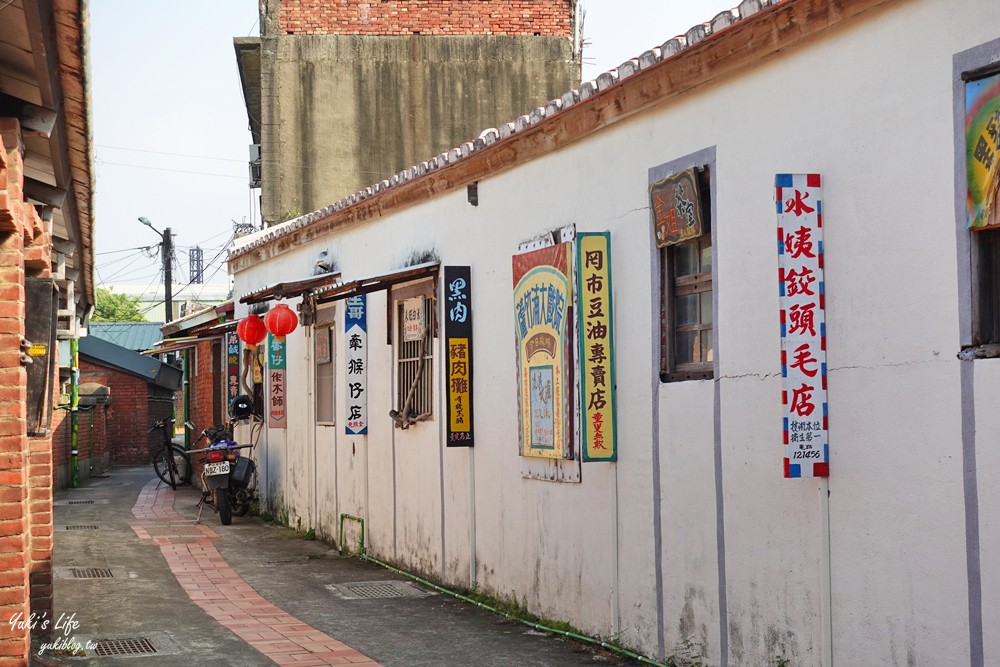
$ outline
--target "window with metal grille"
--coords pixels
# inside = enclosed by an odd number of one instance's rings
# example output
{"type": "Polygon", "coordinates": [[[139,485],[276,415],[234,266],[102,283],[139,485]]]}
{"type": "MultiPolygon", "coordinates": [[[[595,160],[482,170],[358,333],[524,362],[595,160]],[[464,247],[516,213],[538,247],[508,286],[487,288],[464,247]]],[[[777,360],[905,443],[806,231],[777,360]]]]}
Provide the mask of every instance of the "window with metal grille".
{"type": "Polygon", "coordinates": [[[713,303],[710,175],[707,166],[697,170],[699,193],[703,218],[701,235],[674,245],[660,249],[661,308],[661,345],[660,378],[665,382],[698,379],[709,379],[713,377],[713,303]]]}
{"type": "MultiPolygon", "coordinates": [[[[413,423],[429,419],[433,414],[433,340],[436,335],[436,300],[432,292],[424,292],[405,298],[396,298],[403,293],[393,293],[393,304],[395,319],[395,339],[397,347],[397,382],[395,420],[398,427],[405,428],[413,423]]],[[[426,281],[432,288],[434,281],[426,281]]]]}

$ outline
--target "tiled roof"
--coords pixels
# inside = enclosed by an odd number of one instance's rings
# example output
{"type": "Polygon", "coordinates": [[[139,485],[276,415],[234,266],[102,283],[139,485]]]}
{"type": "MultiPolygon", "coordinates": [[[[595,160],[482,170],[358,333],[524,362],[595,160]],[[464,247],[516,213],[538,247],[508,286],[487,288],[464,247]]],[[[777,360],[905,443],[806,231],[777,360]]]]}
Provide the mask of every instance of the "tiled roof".
{"type": "Polygon", "coordinates": [[[597,94],[637,73],[673,56],[737,22],[757,13],[765,7],[782,3],[787,0],[744,0],[737,7],[719,13],[711,21],[693,26],[685,34],[674,37],[590,81],[582,83],[579,89],[571,90],[526,114],[497,128],[486,129],[475,139],[401,171],[392,176],[344,198],[326,207],[241,238],[235,241],[229,252],[230,260],[273,241],[334,213],[396,186],[458,162],[479,151],[542,122],[561,111],[597,94]]]}

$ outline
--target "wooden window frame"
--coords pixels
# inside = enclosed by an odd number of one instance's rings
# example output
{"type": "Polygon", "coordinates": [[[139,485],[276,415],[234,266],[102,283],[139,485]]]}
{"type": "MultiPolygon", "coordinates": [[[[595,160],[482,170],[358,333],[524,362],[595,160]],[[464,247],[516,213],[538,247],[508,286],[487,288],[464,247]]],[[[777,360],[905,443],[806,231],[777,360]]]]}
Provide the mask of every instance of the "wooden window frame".
{"type": "Polygon", "coordinates": [[[675,278],[673,271],[675,248],[695,244],[699,263],[704,249],[713,246],[712,231],[710,179],[709,168],[705,166],[697,169],[699,190],[703,220],[703,233],[696,238],[660,249],[660,380],[665,383],[714,378],[714,339],[708,349],[712,355],[712,360],[681,364],[676,361],[675,344],[677,333],[699,332],[699,343],[704,335],[713,336],[712,330],[716,326],[714,312],[707,325],[701,309],[701,298],[696,300],[698,316],[696,324],[676,325],[675,302],[677,297],[708,292],[713,293],[712,302],[714,308],[714,291],[712,269],[675,278]]]}

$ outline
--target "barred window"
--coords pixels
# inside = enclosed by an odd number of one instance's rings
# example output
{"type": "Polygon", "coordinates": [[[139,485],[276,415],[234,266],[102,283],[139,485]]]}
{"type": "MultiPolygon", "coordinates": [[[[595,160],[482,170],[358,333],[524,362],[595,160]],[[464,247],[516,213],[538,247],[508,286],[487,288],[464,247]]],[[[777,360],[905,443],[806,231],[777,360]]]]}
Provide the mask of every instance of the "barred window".
{"type": "Polygon", "coordinates": [[[436,315],[435,280],[428,279],[392,288],[392,301],[395,320],[395,341],[397,348],[396,362],[397,370],[395,422],[401,428],[406,428],[413,423],[430,419],[433,415],[433,342],[436,335],[436,315]]]}

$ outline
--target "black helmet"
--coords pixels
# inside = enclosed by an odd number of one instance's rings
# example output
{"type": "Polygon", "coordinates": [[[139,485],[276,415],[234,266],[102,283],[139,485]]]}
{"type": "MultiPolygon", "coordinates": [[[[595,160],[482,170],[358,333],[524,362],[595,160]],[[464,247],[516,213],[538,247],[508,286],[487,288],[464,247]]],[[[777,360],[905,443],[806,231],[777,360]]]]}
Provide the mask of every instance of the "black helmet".
{"type": "Polygon", "coordinates": [[[253,409],[252,402],[249,396],[243,395],[239,395],[232,399],[229,405],[229,411],[232,419],[236,420],[249,418],[253,413],[253,409]]]}

